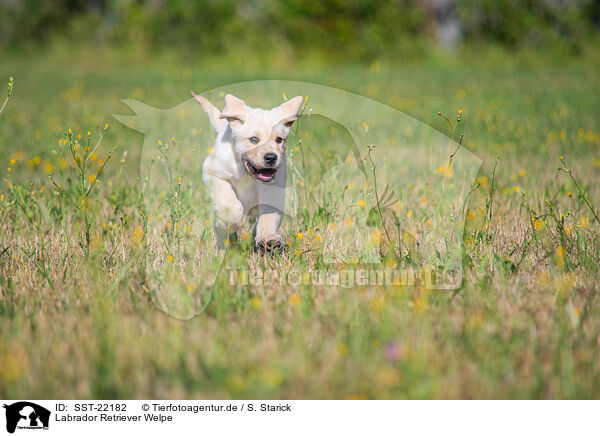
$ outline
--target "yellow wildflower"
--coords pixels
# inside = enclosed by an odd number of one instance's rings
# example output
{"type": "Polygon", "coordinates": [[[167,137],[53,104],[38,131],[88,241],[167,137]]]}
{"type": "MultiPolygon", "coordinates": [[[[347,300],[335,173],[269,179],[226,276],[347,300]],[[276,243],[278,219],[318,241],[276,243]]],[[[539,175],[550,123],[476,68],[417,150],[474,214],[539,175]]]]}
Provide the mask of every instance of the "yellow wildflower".
{"type": "Polygon", "coordinates": [[[298,294],[292,294],[289,298],[289,303],[293,306],[297,306],[301,301],[301,296],[298,294]]]}
{"type": "Polygon", "coordinates": [[[373,244],[379,244],[381,241],[381,233],[379,230],[375,229],[370,234],[370,239],[373,244]]]}
{"type": "Polygon", "coordinates": [[[336,346],[336,350],[339,355],[343,356],[347,355],[349,350],[347,345],[343,342],[339,342],[336,346]]]}
{"type": "Polygon", "coordinates": [[[569,236],[571,236],[573,232],[573,227],[569,224],[568,224],[564,226],[564,230],[566,235],[569,236]]]}
{"type": "Polygon", "coordinates": [[[586,229],[589,227],[590,221],[588,216],[586,215],[584,215],[580,217],[578,221],[578,224],[580,228],[586,229]]]}
{"type": "Polygon", "coordinates": [[[140,226],[136,226],[134,230],[133,235],[134,239],[138,241],[142,241],[144,235],[143,228],[140,226]]]}
{"type": "Polygon", "coordinates": [[[423,313],[427,311],[429,307],[428,300],[426,294],[423,294],[418,297],[412,300],[412,310],[416,313],[423,313]]]}
{"type": "Polygon", "coordinates": [[[230,375],[226,378],[225,383],[225,385],[229,391],[233,393],[237,393],[241,392],[244,388],[244,382],[242,378],[240,376],[236,375],[230,375]]]}
{"type": "Polygon", "coordinates": [[[397,385],[400,381],[400,375],[399,371],[395,368],[391,366],[386,366],[379,370],[376,376],[376,382],[380,385],[389,387],[397,385]]]}
{"type": "Polygon", "coordinates": [[[555,256],[554,261],[555,259],[555,264],[560,268],[564,268],[565,264],[565,260],[564,258],[566,251],[564,247],[560,246],[556,248],[555,252],[555,256]]]}
{"type": "Polygon", "coordinates": [[[283,381],[283,377],[281,373],[278,369],[271,369],[264,371],[261,377],[264,382],[268,385],[272,387],[276,387],[280,385],[283,381]]]}

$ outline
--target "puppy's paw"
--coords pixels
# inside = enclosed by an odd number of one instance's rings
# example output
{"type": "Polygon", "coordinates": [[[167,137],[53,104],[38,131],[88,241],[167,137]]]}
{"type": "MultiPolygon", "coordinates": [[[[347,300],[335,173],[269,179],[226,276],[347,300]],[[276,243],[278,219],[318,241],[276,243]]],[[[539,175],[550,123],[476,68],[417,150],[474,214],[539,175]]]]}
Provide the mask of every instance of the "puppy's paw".
{"type": "Polygon", "coordinates": [[[276,253],[280,255],[284,252],[284,246],[283,239],[280,235],[276,234],[271,234],[255,242],[255,250],[262,254],[274,254],[276,253]]]}

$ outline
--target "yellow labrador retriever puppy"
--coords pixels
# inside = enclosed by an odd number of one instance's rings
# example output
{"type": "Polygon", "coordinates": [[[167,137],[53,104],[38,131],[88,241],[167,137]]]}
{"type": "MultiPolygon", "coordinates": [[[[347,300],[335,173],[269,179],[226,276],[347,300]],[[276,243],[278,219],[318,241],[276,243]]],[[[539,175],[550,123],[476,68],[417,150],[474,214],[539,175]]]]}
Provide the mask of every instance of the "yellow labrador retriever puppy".
{"type": "Polygon", "coordinates": [[[286,171],[285,145],[292,125],[297,119],[303,103],[303,97],[297,96],[270,110],[250,107],[242,100],[230,94],[226,95],[223,110],[219,110],[205,98],[192,92],[195,99],[207,114],[211,124],[218,131],[213,152],[208,155],[203,165],[203,181],[208,187],[215,218],[214,223],[218,244],[222,248],[227,239],[235,240],[237,231],[242,226],[243,218],[253,207],[258,206],[258,219],[255,231],[255,249],[263,251],[283,250],[283,241],[278,232],[285,203],[286,171]]]}

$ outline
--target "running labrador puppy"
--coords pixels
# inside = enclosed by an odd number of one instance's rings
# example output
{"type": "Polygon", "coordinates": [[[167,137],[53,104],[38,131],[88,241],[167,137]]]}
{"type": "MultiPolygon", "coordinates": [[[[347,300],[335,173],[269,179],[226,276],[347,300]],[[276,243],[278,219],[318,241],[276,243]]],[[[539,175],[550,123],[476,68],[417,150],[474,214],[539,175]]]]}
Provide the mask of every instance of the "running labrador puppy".
{"type": "Polygon", "coordinates": [[[303,103],[303,96],[297,96],[270,110],[250,107],[242,100],[230,94],[226,95],[223,110],[219,110],[205,98],[192,92],[194,98],[208,115],[211,124],[217,132],[214,148],[203,163],[203,180],[208,188],[215,217],[214,224],[219,247],[224,247],[226,240],[236,239],[236,233],[242,225],[243,218],[253,207],[258,206],[258,219],[255,231],[255,249],[262,252],[276,250],[281,252],[283,248],[283,240],[278,232],[285,203],[286,171],[285,146],[292,124],[298,119],[298,115],[303,103]]]}

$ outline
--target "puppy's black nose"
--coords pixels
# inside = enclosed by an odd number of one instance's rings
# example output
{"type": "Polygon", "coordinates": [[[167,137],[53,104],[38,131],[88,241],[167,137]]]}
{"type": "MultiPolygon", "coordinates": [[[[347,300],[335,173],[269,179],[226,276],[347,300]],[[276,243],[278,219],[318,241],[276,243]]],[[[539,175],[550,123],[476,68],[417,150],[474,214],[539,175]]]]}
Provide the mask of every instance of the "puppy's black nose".
{"type": "Polygon", "coordinates": [[[274,153],[268,153],[264,155],[264,159],[267,165],[274,165],[277,161],[277,155],[274,153]]]}

